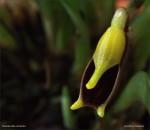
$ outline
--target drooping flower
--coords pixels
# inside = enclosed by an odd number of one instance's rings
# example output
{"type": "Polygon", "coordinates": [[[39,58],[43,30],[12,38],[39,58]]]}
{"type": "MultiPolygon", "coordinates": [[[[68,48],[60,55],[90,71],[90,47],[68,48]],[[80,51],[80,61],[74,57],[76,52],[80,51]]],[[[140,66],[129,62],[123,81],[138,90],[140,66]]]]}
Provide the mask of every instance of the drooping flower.
{"type": "Polygon", "coordinates": [[[119,79],[121,76],[121,70],[123,65],[122,63],[124,56],[126,52],[126,43],[125,27],[128,15],[128,14],[125,8],[120,8],[118,9],[117,9],[114,15],[112,20],[111,25],[102,36],[99,41],[97,45],[96,49],[92,58],[88,64],[86,68],[81,81],[81,85],[79,97],[77,101],[71,106],[71,109],[74,110],[80,108],[80,107],[89,106],[94,108],[97,109],[97,112],[100,117],[103,117],[104,115],[105,108],[112,97],[119,83],[119,79]]]}

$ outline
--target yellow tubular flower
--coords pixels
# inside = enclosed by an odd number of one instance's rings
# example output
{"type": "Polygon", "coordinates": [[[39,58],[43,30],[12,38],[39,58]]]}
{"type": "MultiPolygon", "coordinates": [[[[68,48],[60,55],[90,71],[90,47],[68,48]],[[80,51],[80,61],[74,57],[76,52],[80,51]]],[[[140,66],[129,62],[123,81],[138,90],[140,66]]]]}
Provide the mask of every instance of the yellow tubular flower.
{"type": "Polygon", "coordinates": [[[96,49],[92,58],[85,69],[84,73],[82,77],[80,88],[80,92],[78,100],[71,106],[72,111],[73,110],[86,106],[92,107],[96,109],[97,110],[97,114],[101,117],[103,117],[105,112],[105,109],[108,103],[111,99],[118,85],[117,84],[119,81],[119,79],[122,67],[121,61],[123,57],[124,51],[127,52],[125,49],[126,41],[125,34],[124,30],[128,15],[128,14],[125,8],[120,8],[118,9],[117,9],[112,20],[111,25],[102,36],[99,41],[97,45],[96,49]],[[108,82],[106,79],[108,76],[108,82]],[[106,91],[106,96],[105,94],[106,91]]]}
{"type": "Polygon", "coordinates": [[[125,9],[123,8],[119,8],[115,13],[115,14],[112,20],[111,25],[106,31],[100,39],[96,48],[96,50],[93,56],[94,63],[95,65],[95,70],[92,76],[86,85],[87,90],[88,89],[91,89],[95,87],[98,81],[101,77],[105,71],[114,66],[120,63],[121,61],[122,56],[125,48],[125,42],[126,44],[124,29],[126,22],[127,17],[127,13],[125,9]]]}

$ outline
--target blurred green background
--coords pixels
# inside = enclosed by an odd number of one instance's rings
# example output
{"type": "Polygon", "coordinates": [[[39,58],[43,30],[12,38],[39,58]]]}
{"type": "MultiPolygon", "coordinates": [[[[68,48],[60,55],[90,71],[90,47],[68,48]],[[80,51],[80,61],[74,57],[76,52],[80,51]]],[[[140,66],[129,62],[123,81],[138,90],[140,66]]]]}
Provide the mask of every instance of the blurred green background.
{"type": "Polygon", "coordinates": [[[149,24],[150,18],[150,0],[120,0],[116,1],[96,0],[0,0],[0,73],[1,99],[0,97],[1,121],[1,125],[17,125],[21,124],[26,126],[25,129],[46,129],[50,130],[57,129],[90,129],[94,130],[107,129],[124,129],[125,125],[141,125],[145,126],[139,129],[149,129],[150,97],[150,82],[149,78],[150,74],[150,28],[149,24]],[[127,6],[130,15],[129,20],[129,25],[132,32],[131,37],[133,37],[131,42],[132,44],[131,48],[124,72],[119,92],[114,96],[114,100],[106,110],[106,114],[104,118],[99,118],[94,109],[85,108],[75,111],[71,111],[70,108],[71,104],[77,99],[79,93],[81,77],[86,65],[92,56],[98,41],[101,36],[110,25],[112,17],[116,8],[122,5],[127,6]]]}

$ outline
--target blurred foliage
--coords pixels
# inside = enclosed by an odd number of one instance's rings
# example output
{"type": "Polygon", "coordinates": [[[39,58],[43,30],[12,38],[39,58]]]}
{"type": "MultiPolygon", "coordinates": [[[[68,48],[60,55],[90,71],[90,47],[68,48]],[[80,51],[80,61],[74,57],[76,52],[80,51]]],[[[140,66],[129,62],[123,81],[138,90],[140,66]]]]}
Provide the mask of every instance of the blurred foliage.
{"type": "Polygon", "coordinates": [[[125,89],[121,95],[121,97],[119,97],[115,107],[115,110],[119,112],[120,111],[122,111],[126,109],[134,103],[132,102],[138,101],[142,102],[149,112],[150,114],[150,105],[149,101],[150,97],[149,90],[150,92],[150,84],[149,75],[148,77],[147,73],[143,72],[138,72],[138,73],[134,75],[128,83],[125,89]]]}
{"type": "Polygon", "coordinates": [[[62,111],[63,117],[63,121],[66,128],[71,129],[75,128],[75,119],[70,108],[71,104],[71,102],[68,89],[65,85],[62,90],[61,101],[62,111]]]}
{"type": "Polygon", "coordinates": [[[115,96],[114,101],[107,109],[107,113],[105,118],[99,119],[95,113],[90,109],[70,112],[70,102],[74,102],[78,95],[81,77],[83,71],[93,52],[100,37],[109,26],[118,1],[94,0],[72,0],[12,0],[2,0],[0,3],[0,46],[1,64],[0,68],[1,72],[1,92],[0,97],[1,121],[1,125],[20,124],[26,125],[26,128],[43,129],[68,129],[72,128],[81,129],[92,129],[96,130],[101,129],[112,129],[123,128],[123,126],[132,122],[143,124],[145,129],[148,128],[148,117],[150,108],[149,101],[149,95],[150,57],[150,39],[149,35],[150,31],[149,23],[150,19],[150,1],[148,0],[141,2],[141,0],[129,0],[132,4],[128,4],[129,16],[130,14],[129,25],[133,33],[132,47],[126,66],[123,79],[118,93],[122,94],[119,97],[115,96]],[[140,116],[137,121],[135,117],[137,111],[134,109],[132,117],[129,118],[127,113],[132,111],[131,107],[136,108],[136,102],[134,95],[135,93],[137,99],[141,102],[140,106],[144,106],[140,110],[140,116]],[[119,110],[117,114],[113,114],[112,106],[115,106],[116,111],[119,110]],[[120,124],[121,115],[125,118],[120,124]],[[120,114],[120,110],[127,109],[127,111],[124,110],[122,114],[120,114]],[[141,70],[145,72],[137,72],[141,70]],[[124,122],[128,119],[129,122],[124,122]],[[140,4],[134,4],[135,2],[140,4]],[[120,105],[117,105],[115,101],[120,105]]]}

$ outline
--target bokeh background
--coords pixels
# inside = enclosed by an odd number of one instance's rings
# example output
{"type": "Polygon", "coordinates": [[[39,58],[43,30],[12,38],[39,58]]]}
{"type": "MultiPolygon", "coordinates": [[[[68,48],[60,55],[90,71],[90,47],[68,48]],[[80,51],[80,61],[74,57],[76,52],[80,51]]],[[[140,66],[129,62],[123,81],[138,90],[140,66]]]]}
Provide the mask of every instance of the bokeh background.
{"type": "Polygon", "coordinates": [[[149,129],[150,97],[150,82],[149,78],[150,74],[150,11],[150,0],[113,0],[109,1],[105,0],[0,0],[0,85],[0,106],[1,112],[0,116],[1,120],[1,129],[10,129],[2,127],[2,125],[25,125],[25,129],[45,129],[49,130],[60,129],[88,129],[92,130],[109,129],[125,129],[125,125],[131,125],[140,126],[139,130],[149,129]],[[70,106],[78,97],[80,87],[80,83],[83,72],[94,51],[98,41],[101,36],[110,25],[113,14],[118,7],[127,7],[129,14],[129,19],[128,23],[130,28],[132,40],[131,41],[132,45],[128,58],[119,90],[106,110],[105,118],[100,118],[96,113],[96,111],[90,108],[85,108],[75,111],[70,111],[70,106]]]}

